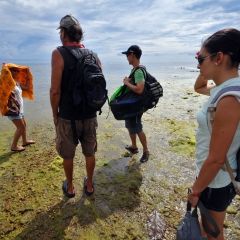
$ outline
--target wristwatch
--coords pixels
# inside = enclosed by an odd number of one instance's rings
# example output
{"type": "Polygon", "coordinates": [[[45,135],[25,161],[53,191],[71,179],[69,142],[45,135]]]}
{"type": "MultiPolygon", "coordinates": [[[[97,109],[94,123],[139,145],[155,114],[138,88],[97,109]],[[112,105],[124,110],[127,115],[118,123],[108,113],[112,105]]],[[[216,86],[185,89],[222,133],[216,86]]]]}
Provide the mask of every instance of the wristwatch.
{"type": "Polygon", "coordinates": [[[190,194],[195,197],[200,197],[201,193],[195,193],[192,187],[191,187],[189,188],[188,189],[188,194],[190,194]]]}

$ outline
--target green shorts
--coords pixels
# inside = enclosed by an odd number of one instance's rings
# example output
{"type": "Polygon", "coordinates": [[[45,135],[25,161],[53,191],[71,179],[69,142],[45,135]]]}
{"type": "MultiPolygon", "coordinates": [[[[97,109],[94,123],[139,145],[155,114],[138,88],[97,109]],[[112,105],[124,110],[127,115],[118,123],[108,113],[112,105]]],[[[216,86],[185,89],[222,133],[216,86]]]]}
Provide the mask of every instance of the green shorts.
{"type": "MultiPolygon", "coordinates": [[[[77,120],[75,121],[76,125],[77,135],[81,144],[82,150],[82,154],[83,152],[84,156],[89,157],[94,156],[94,155],[97,150],[97,145],[96,130],[98,126],[97,119],[98,118],[91,118],[93,119],[88,119],[83,121],[81,120],[77,120]]],[[[64,159],[73,159],[75,155],[77,144],[74,143],[71,125],[71,121],[59,118],[58,117],[58,121],[56,125],[56,148],[59,155],[61,157],[64,159]]]]}

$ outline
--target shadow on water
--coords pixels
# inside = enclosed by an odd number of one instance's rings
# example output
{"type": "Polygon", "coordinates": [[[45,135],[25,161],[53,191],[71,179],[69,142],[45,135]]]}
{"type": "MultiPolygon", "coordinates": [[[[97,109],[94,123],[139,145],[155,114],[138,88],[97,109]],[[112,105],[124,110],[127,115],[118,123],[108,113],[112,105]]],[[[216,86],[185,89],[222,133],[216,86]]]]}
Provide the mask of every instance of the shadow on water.
{"type": "Polygon", "coordinates": [[[130,211],[133,210],[140,205],[140,198],[139,189],[142,183],[142,177],[140,169],[140,164],[135,162],[132,158],[124,158],[113,159],[101,167],[96,169],[94,175],[95,185],[95,189],[94,193],[91,197],[87,197],[83,190],[81,196],[76,196],[75,198],[69,199],[66,197],[57,204],[45,212],[37,213],[35,217],[22,232],[15,237],[16,240],[25,239],[62,239],[67,236],[71,239],[78,238],[83,236],[83,228],[86,226],[105,219],[115,213],[126,210],[130,211]],[[68,233],[68,229],[74,227],[74,231],[68,233]]]}

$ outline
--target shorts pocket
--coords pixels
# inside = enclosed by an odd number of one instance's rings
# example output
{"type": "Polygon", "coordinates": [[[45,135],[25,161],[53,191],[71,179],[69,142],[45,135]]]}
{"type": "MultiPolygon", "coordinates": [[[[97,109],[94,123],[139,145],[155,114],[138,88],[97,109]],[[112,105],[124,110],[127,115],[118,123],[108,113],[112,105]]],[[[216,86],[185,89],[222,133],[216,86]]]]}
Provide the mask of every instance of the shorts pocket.
{"type": "Polygon", "coordinates": [[[96,118],[92,119],[89,119],[88,124],[88,129],[86,133],[85,131],[85,134],[96,137],[96,130],[98,126],[98,123],[96,118]]]}
{"type": "Polygon", "coordinates": [[[62,146],[62,142],[57,136],[55,140],[56,142],[56,149],[59,155],[61,156],[62,146]]]}

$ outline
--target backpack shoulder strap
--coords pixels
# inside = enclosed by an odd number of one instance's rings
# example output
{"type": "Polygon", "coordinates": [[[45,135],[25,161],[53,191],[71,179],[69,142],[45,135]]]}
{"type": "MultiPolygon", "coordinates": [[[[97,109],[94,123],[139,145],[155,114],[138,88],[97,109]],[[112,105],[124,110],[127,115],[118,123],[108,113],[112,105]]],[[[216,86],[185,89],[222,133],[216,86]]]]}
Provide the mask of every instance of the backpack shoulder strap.
{"type": "Polygon", "coordinates": [[[137,68],[138,70],[139,68],[142,72],[144,76],[146,82],[147,78],[147,71],[145,66],[141,65],[140,64],[137,68]]]}
{"type": "Polygon", "coordinates": [[[231,87],[227,87],[219,91],[215,97],[214,97],[209,106],[207,110],[207,119],[208,127],[211,134],[212,131],[212,125],[214,121],[215,114],[218,102],[224,97],[229,95],[234,96],[240,98],[240,86],[229,86],[231,87]]]}
{"type": "Polygon", "coordinates": [[[94,55],[94,54],[91,50],[83,48],[75,48],[67,46],[63,46],[61,47],[69,51],[69,53],[71,53],[77,61],[78,60],[79,60],[83,58],[83,57],[87,57],[90,54],[94,55]]]}
{"type": "MultiPolygon", "coordinates": [[[[231,87],[227,87],[219,91],[215,97],[212,100],[207,110],[207,120],[208,128],[210,132],[211,135],[212,133],[212,126],[214,121],[215,115],[216,110],[218,102],[224,97],[227,96],[234,96],[238,98],[240,98],[240,86],[229,86],[231,87]]],[[[225,158],[225,163],[226,167],[223,166],[222,168],[224,171],[228,171],[228,172],[233,182],[234,180],[233,172],[236,172],[236,169],[231,169],[227,156],[225,158]]]]}

